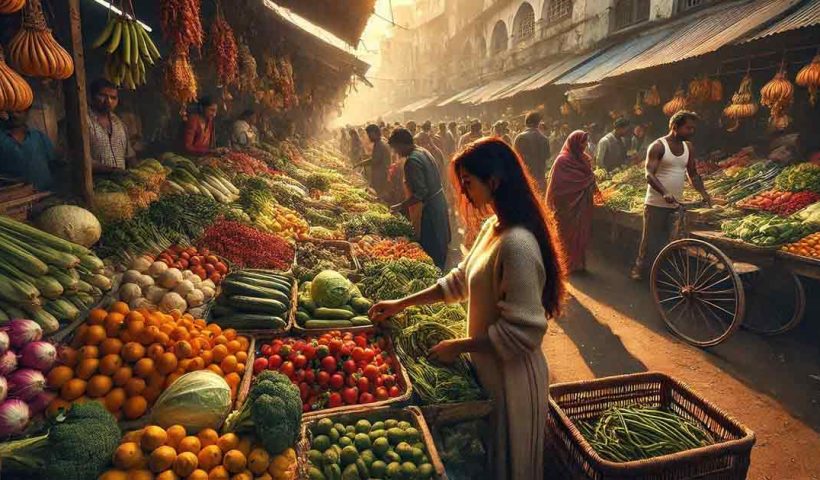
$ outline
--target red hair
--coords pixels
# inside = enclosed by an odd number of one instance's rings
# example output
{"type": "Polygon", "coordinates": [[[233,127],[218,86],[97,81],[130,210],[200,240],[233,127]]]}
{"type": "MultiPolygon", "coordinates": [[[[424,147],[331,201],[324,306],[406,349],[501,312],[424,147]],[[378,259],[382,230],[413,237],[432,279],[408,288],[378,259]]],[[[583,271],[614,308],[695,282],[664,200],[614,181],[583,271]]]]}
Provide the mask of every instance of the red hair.
{"type": "Polygon", "coordinates": [[[474,206],[464,190],[460,177],[463,171],[473,175],[485,183],[489,183],[490,178],[497,178],[498,188],[492,193],[494,209],[502,229],[520,226],[530,231],[538,241],[546,274],[546,281],[542,295],[542,303],[548,315],[554,318],[560,315],[562,304],[566,294],[566,262],[558,236],[552,232],[557,232],[553,215],[538,193],[537,184],[523,161],[510,146],[498,137],[485,137],[469,144],[450,162],[450,177],[455,191],[459,193],[457,201],[461,215],[469,229],[480,228],[480,224],[491,212],[487,208],[479,209],[474,206]]]}

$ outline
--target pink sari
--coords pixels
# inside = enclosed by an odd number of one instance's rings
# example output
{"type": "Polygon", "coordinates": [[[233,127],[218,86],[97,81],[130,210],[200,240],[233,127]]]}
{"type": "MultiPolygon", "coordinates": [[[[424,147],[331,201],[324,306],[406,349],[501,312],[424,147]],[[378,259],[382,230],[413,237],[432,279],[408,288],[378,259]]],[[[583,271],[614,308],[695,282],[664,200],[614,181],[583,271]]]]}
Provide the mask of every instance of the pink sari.
{"type": "Polygon", "coordinates": [[[546,203],[553,210],[562,242],[567,257],[569,272],[585,269],[586,251],[591,235],[593,208],[593,199],[596,188],[596,184],[589,155],[584,152],[583,147],[589,135],[584,131],[576,130],[568,136],[552,168],[546,193],[546,203]]]}

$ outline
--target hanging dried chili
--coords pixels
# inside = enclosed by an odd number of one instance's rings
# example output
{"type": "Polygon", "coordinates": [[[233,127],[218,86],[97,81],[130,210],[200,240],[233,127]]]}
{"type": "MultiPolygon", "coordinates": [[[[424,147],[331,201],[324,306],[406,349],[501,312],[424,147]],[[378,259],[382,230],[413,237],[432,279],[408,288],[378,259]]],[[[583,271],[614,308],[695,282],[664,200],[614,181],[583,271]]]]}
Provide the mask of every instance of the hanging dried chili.
{"type": "Polygon", "coordinates": [[[217,78],[220,85],[225,86],[235,85],[238,81],[238,49],[236,39],[233,30],[221,14],[218,14],[211,27],[210,34],[210,46],[211,54],[216,65],[217,78]]]}

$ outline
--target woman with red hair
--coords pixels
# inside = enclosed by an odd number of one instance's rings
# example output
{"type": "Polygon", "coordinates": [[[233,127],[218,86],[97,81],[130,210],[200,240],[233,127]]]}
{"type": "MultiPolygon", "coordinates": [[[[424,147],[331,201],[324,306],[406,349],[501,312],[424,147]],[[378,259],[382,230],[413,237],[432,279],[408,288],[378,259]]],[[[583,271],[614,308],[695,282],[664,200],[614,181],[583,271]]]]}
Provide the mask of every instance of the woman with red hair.
{"type": "Polygon", "coordinates": [[[586,152],[590,134],[577,129],[568,136],[552,168],[546,194],[546,203],[554,212],[559,234],[567,259],[567,265],[570,272],[583,271],[586,267],[586,250],[590,239],[594,204],[593,200],[598,191],[591,164],[591,158],[586,152]]]}
{"type": "Polygon", "coordinates": [[[431,287],[402,299],[381,302],[371,307],[370,316],[377,323],[397,314],[407,307],[442,302],[453,303],[466,301],[468,305],[468,338],[444,340],[431,348],[430,358],[445,363],[452,362],[464,354],[469,354],[481,384],[495,404],[491,430],[495,433],[493,471],[485,476],[497,480],[542,478],[544,442],[548,400],[548,368],[541,346],[547,327],[547,318],[559,316],[565,291],[563,263],[559,246],[554,241],[552,224],[533,179],[518,155],[499,138],[484,138],[469,144],[450,164],[451,180],[459,196],[462,218],[474,223],[490,214],[469,253],[457,267],[431,287]]]}

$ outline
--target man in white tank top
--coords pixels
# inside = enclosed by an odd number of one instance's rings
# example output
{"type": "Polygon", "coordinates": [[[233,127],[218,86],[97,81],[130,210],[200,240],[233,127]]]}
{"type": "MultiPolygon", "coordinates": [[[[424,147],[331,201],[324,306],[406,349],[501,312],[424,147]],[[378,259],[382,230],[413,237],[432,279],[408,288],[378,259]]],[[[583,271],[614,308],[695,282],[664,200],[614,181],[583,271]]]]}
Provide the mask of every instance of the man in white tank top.
{"type": "Polygon", "coordinates": [[[646,168],[647,190],[646,194],[642,236],[638,255],[630,277],[635,280],[641,280],[646,269],[651,266],[660,251],[669,241],[672,231],[679,200],[681,200],[687,176],[695,189],[699,192],[706,203],[710,204],[711,200],[697,171],[695,157],[690,139],[694,135],[696,123],[700,118],[694,112],[679,111],[670,118],[670,133],[652,143],[647,153],[646,168]]]}

